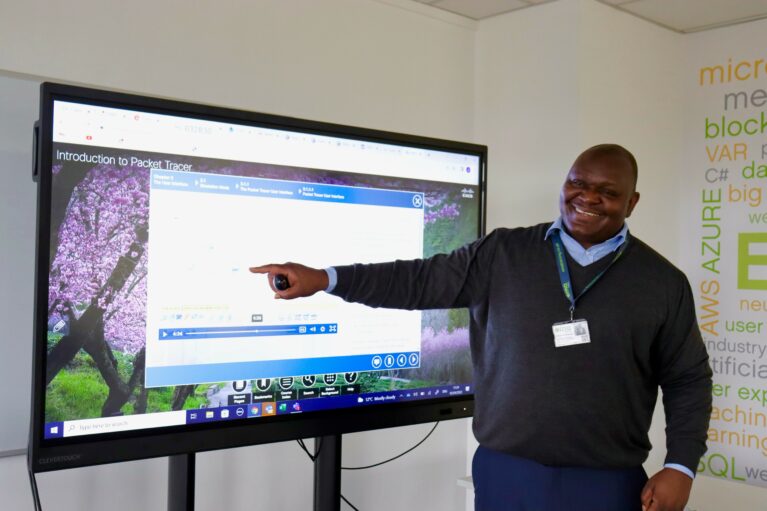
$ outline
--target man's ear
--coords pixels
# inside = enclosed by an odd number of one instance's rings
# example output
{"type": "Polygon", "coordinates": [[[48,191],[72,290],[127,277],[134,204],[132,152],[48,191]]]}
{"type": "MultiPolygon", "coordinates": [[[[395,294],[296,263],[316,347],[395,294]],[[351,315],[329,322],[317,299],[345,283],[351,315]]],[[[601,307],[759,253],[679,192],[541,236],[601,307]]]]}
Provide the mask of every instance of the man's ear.
{"type": "Polygon", "coordinates": [[[627,211],[626,218],[630,217],[634,209],[640,198],[640,196],[639,192],[633,192],[631,197],[629,200],[628,208],[627,211]]]}

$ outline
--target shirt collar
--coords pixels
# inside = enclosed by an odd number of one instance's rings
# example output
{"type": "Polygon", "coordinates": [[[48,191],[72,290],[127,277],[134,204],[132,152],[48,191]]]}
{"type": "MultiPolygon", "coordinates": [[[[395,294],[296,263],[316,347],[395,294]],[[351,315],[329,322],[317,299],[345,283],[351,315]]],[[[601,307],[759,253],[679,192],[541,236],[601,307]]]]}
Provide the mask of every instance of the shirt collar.
{"type": "MultiPolygon", "coordinates": [[[[628,231],[628,225],[624,222],[622,229],[613,237],[601,243],[592,246],[596,246],[616,244],[616,247],[621,245],[626,239],[628,231]]],[[[548,239],[553,231],[557,230],[560,231],[560,236],[564,239],[568,238],[575,241],[566,231],[563,226],[562,218],[558,217],[551,225],[545,233],[544,239],[548,239]]]]}
{"type": "Polygon", "coordinates": [[[564,230],[562,219],[560,217],[549,227],[543,239],[548,239],[554,231],[558,231],[566,250],[577,262],[583,266],[590,264],[595,261],[616,250],[624,243],[627,238],[628,232],[628,225],[625,223],[620,231],[613,237],[603,242],[593,245],[587,249],[583,247],[564,230]]]}

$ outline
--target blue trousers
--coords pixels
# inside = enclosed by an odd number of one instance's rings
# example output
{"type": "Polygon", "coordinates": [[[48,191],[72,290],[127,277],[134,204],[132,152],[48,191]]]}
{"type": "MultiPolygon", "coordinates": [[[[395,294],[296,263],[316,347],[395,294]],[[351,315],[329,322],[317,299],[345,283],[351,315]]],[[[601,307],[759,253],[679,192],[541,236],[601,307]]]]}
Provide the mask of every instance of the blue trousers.
{"type": "Polygon", "coordinates": [[[475,490],[475,511],[641,511],[640,494],[648,477],[642,467],[627,469],[597,469],[573,467],[551,467],[479,446],[473,458],[472,473],[475,490]]]}

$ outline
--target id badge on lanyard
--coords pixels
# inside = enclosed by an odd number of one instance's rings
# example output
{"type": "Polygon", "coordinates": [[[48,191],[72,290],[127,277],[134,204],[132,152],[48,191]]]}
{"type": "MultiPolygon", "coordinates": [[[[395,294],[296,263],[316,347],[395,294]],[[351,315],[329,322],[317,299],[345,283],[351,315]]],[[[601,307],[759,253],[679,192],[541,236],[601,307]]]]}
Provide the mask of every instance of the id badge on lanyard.
{"type": "Polygon", "coordinates": [[[589,343],[590,337],[587,320],[583,319],[577,319],[553,324],[552,328],[554,335],[555,348],[564,347],[573,345],[589,343]]]}
{"type": "Polygon", "coordinates": [[[623,243],[608,266],[587,284],[578,296],[574,296],[570,277],[565,256],[565,249],[558,232],[553,232],[551,236],[553,245],[555,249],[556,262],[563,291],[570,304],[570,320],[553,324],[552,329],[554,336],[554,343],[556,348],[591,343],[588,322],[584,319],[574,319],[574,314],[577,301],[593,286],[620,257],[625,249],[627,242],[623,243]]]}

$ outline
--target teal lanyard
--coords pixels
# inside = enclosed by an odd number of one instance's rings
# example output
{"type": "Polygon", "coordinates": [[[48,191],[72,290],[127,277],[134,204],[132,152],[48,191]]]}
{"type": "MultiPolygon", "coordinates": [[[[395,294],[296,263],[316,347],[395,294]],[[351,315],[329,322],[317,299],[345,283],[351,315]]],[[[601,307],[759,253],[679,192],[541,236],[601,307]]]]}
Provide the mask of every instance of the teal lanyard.
{"type": "Polygon", "coordinates": [[[556,262],[562,288],[566,297],[570,303],[570,321],[573,321],[573,316],[577,301],[590,289],[594,286],[599,279],[606,273],[621,256],[624,252],[628,243],[628,239],[620,246],[615,255],[607,267],[592,279],[577,296],[574,295],[569,272],[565,255],[565,248],[558,231],[552,231],[551,237],[555,252],[556,262]]]}

